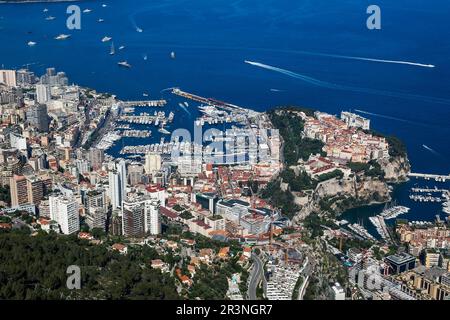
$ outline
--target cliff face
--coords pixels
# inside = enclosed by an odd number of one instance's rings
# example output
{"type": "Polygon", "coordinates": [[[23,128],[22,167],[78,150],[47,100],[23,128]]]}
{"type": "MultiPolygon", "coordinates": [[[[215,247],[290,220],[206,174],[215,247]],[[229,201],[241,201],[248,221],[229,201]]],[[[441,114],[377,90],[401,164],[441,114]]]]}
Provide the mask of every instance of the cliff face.
{"type": "Polygon", "coordinates": [[[396,158],[386,159],[382,160],[379,162],[381,166],[385,173],[385,178],[388,182],[397,183],[406,181],[408,178],[408,173],[410,173],[410,165],[409,161],[407,157],[394,157],[396,158]]]}
{"type": "Polygon", "coordinates": [[[319,184],[315,190],[308,204],[303,206],[296,219],[297,221],[303,219],[313,211],[320,212],[326,211],[339,214],[348,209],[372,203],[379,203],[391,201],[390,191],[387,183],[376,178],[362,177],[351,177],[340,180],[336,179],[327,180],[319,184]]]}

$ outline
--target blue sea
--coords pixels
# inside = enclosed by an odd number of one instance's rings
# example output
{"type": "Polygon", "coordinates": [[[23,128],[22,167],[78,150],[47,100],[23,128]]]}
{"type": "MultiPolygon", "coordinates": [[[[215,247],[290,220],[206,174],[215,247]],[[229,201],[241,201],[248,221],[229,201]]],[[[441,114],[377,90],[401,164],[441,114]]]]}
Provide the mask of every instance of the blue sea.
{"type": "MultiPolygon", "coordinates": [[[[177,110],[174,126],[191,126],[196,113],[195,104],[190,105],[187,112],[177,107],[180,100],[163,93],[164,88],[174,87],[261,111],[280,105],[295,105],[309,107],[336,114],[343,110],[360,110],[362,115],[369,117],[375,130],[400,137],[406,143],[413,172],[450,174],[450,29],[448,25],[450,2],[443,0],[428,2],[420,0],[398,1],[378,0],[377,4],[381,9],[381,30],[369,30],[366,26],[367,8],[373,2],[362,0],[198,0],[194,1],[172,0],[105,0],[58,3],[0,4],[0,64],[7,68],[20,68],[26,64],[39,75],[49,66],[66,72],[72,82],[115,94],[122,99],[142,99],[142,93],[149,93],[150,98],[170,98],[168,109],[177,110]],[[68,30],[66,26],[66,9],[71,3],[92,11],[81,16],[81,30],[68,30]],[[117,55],[109,56],[110,44],[101,42],[104,36],[113,37],[117,55]],[[411,64],[362,60],[351,57],[411,62],[411,64]],[[117,61],[127,60],[133,67],[129,69],[118,68],[117,61]],[[59,41],[52,39],[60,33],[71,34],[69,40],[59,41]],[[28,41],[38,42],[33,48],[26,45],[28,41]],[[50,21],[44,19],[50,15],[57,19],[50,21]],[[169,58],[172,51],[176,53],[176,59],[169,58]],[[247,64],[245,60],[261,64],[247,64]],[[122,50],[116,50],[121,45],[126,47],[122,50]],[[418,64],[436,66],[430,68],[418,64]]],[[[413,185],[447,187],[443,184],[415,180],[399,187],[395,193],[398,203],[411,207],[412,211],[405,217],[415,220],[432,220],[437,213],[444,216],[438,204],[414,204],[408,199],[409,189],[413,185]]],[[[372,207],[345,215],[349,220],[361,213],[365,216],[380,212],[380,207],[372,207]]],[[[148,141],[128,139],[124,144],[142,144],[148,141]]],[[[111,152],[117,152],[122,147],[116,145],[111,152]]]]}

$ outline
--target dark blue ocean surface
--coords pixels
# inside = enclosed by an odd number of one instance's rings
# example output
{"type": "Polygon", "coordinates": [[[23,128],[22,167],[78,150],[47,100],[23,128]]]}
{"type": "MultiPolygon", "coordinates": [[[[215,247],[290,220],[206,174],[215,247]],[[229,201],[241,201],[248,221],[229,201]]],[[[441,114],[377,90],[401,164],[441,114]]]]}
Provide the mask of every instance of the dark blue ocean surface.
{"type": "MultiPolygon", "coordinates": [[[[121,99],[141,99],[144,92],[148,92],[151,98],[160,98],[162,89],[176,86],[188,91],[262,111],[278,105],[300,105],[335,113],[345,109],[358,109],[371,119],[374,130],[399,136],[407,144],[413,172],[450,174],[450,33],[449,22],[450,2],[444,0],[376,1],[382,11],[382,29],[371,31],[366,28],[366,10],[371,1],[357,0],[292,0],[182,1],[106,0],[76,2],[83,9],[89,8],[93,12],[82,14],[82,29],[74,31],[66,29],[67,3],[0,5],[0,65],[11,68],[31,63],[30,68],[39,73],[51,65],[66,72],[73,82],[118,95],[121,99]],[[403,61],[436,66],[432,68],[415,65],[349,59],[337,56],[348,56],[374,59],[403,61]],[[113,37],[117,55],[109,56],[110,44],[101,42],[104,36],[113,37]],[[263,68],[245,63],[245,59],[281,69],[263,68]],[[117,61],[126,60],[134,67],[127,69],[117,67],[117,61]],[[60,41],[52,39],[60,33],[72,34],[68,40],[60,41]],[[37,46],[27,47],[27,41],[37,41],[37,46]],[[49,15],[57,17],[52,22],[44,19],[49,15]],[[176,59],[169,58],[172,51],[176,52],[176,59]],[[121,45],[127,46],[124,50],[116,50],[121,45]]],[[[409,203],[409,186],[422,181],[415,181],[402,187],[398,202],[414,208],[409,215],[414,219],[432,219],[440,210],[439,206],[426,204],[416,205],[409,203]]],[[[175,117],[183,117],[180,123],[192,125],[193,117],[180,109],[175,117]]],[[[179,102],[175,98],[171,105],[174,109],[179,102]]]]}

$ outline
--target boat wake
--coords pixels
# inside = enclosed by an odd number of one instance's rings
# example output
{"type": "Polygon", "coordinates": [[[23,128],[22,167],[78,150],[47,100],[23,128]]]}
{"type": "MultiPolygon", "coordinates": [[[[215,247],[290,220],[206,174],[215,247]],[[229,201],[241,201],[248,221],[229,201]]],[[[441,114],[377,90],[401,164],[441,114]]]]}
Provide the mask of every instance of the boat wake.
{"type": "Polygon", "coordinates": [[[438,152],[424,144],[423,143],[422,147],[427,150],[434,154],[435,155],[440,156],[440,154],[438,152]]]}
{"type": "Polygon", "coordinates": [[[182,108],[191,118],[192,114],[190,112],[183,103],[179,103],[180,108],[182,108]]]}
{"type": "Polygon", "coordinates": [[[343,59],[356,60],[363,61],[376,62],[383,63],[398,64],[414,66],[428,68],[435,68],[436,66],[432,64],[426,64],[414,62],[397,60],[391,60],[381,59],[369,58],[353,56],[338,55],[332,54],[326,54],[318,53],[315,55],[325,56],[343,59]]]}
{"type": "Polygon", "coordinates": [[[356,109],[353,111],[363,114],[370,115],[382,118],[398,121],[407,123],[416,124],[418,123],[412,121],[400,118],[394,117],[391,116],[374,113],[358,109],[356,109]]]}
{"type": "Polygon", "coordinates": [[[273,66],[257,62],[245,60],[244,62],[248,64],[268,70],[274,71],[294,78],[302,80],[310,84],[324,88],[337,90],[348,91],[359,93],[363,93],[375,95],[386,96],[403,99],[418,100],[427,102],[432,103],[436,103],[450,105],[450,100],[445,99],[426,96],[403,93],[372,89],[341,85],[328,82],[320,80],[307,76],[288,70],[273,66]]]}

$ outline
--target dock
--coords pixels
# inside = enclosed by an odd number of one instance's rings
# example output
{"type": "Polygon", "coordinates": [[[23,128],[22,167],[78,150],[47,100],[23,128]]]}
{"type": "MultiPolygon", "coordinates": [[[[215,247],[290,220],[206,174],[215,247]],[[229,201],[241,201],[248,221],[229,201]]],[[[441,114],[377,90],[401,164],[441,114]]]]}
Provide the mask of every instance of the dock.
{"type": "Polygon", "coordinates": [[[408,176],[414,178],[421,178],[427,180],[434,180],[438,182],[445,182],[448,180],[450,180],[450,174],[448,175],[429,174],[421,173],[409,173],[408,176]]]}
{"type": "Polygon", "coordinates": [[[172,94],[180,96],[185,98],[191,100],[204,104],[209,105],[213,105],[228,111],[233,111],[248,112],[248,109],[243,108],[236,105],[235,105],[211,98],[207,98],[183,91],[178,88],[174,88],[173,90],[172,88],[172,94]]]}
{"type": "Polygon", "coordinates": [[[166,105],[168,101],[164,100],[141,100],[139,101],[121,101],[119,102],[119,106],[124,108],[127,107],[162,107],[166,105]]]}

